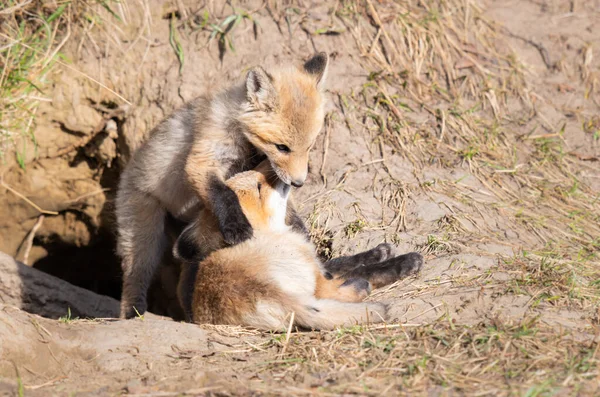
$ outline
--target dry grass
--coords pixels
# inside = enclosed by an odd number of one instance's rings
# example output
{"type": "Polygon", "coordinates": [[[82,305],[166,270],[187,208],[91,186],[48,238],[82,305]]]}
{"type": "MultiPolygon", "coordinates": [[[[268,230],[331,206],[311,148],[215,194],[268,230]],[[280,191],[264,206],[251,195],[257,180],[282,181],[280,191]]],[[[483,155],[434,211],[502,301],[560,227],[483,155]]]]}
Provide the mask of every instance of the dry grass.
{"type": "MultiPolygon", "coordinates": [[[[507,239],[485,221],[491,216],[503,219],[509,228],[522,236],[512,247],[540,267],[557,267],[577,278],[577,283],[563,283],[560,278],[555,281],[562,285],[577,285],[595,299],[598,295],[600,235],[600,202],[598,194],[583,182],[581,177],[591,172],[595,165],[573,151],[563,137],[565,121],[552,126],[538,113],[536,103],[544,100],[531,90],[530,74],[513,53],[502,49],[503,29],[485,18],[476,4],[469,1],[456,0],[413,4],[384,4],[347,2],[337,9],[337,15],[352,34],[361,53],[365,69],[372,72],[361,91],[343,97],[340,101],[353,111],[345,112],[346,123],[353,129],[369,131],[377,152],[381,149],[377,142],[411,162],[418,177],[426,169],[463,169],[465,179],[423,181],[418,185],[395,185],[392,189],[394,197],[386,197],[378,186],[376,196],[383,197],[396,216],[389,224],[391,234],[406,227],[404,212],[406,192],[420,190],[444,195],[455,202],[468,205],[469,210],[450,204],[451,215],[438,235],[431,234],[422,249],[426,253],[451,250],[450,242],[467,244],[475,240],[505,244],[507,239]],[[473,230],[467,231],[463,225],[470,225],[473,230]]],[[[575,61],[582,72],[581,81],[589,81],[589,56],[575,61]]],[[[598,85],[590,83],[585,94],[593,99],[598,85]]]]}
{"type": "Polygon", "coordinates": [[[25,154],[27,145],[33,145],[37,150],[37,144],[34,132],[35,128],[35,118],[40,102],[51,102],[51,93],[47,91],[48,74],[57,63],[68,67],[69,60],[61,52],[65,46],[72,38],[72,30],[85,25],[88,32],[95,26],[100,26],[105,22],[95,10],[104,9],[117,20],[122,20],[111,7],[111,1],[97,0],[86,2],[24,0],[20,1],[8,0],[0,13],[0,161],[6,161],[5,156],[15,154],[20,167],[25,168],[25,154]]]}
{"type": "MultiPolygon", "coordinates": [[[[600,291],[600,202],[598,194],[581,180],[596,165],[574,151],[563,137],[566,120],[552,126],[538,111],[538,104],[545,100],[532,90],[532,75],[504,43],[505,29],[486,19],[476,4],[465,0],[396,3],[341,2],[334,17],[352,34],[361,53],[361,63],[370,76],[360,91],[340,95],[340,104],[344,109],[343,122],[352,130],[370,133],[374,157],[382,157],[384,170],[390,160],[386,152],[402,156],[413,165],[418,180],[425,170],[462,169],[466,177],[455,180],[421,180],[419,184],[400,183],[389,176],[387,183],[393,186],[386,195],[382,180],[372,191],[396,216],[382,223],[389,240],[406,227],[405,212],[407,191],[447,196],[450,212],[417,248],[430,258],[460,252],[492,255],[473,247],[478,244],[512,245],[515,256],[501,255],[498,266],[491,270],[510,274],[510,281],[494,283],[496,294],[529,295],[528,307],[535,308],[542,304],[555,309],[577,310],[583,313],[581,326],[597,333],[600,291]],[[511,241],[487,220],[499,218],[520,239],[511,241]]],[[[459,318],[407,330],[361,331],[347,343],[335,341],[322,348],[316,343],[300,343],[294,357],[311,361],[291,365],[287,372],[349,370],[349,381],[341,381],[343,386],[322,388],[323,392],[414,392],[439,387],[442,394],[451,390],[469,395],[508,395],[593,394],[598,375],[596,343],[578,341],[556,329],[536,327],[535,323],[515,324],[494,319],[475,326],[455,326],[459,318]],[[327,363],[312,369],[317,356],[327,363]]],[[[570,76],[584,83],[586,97],[593,101],[598,87],[585,71],[591,72],[589,54],[564,66],[564,73],[579,69],[580,75],[570,76]]],[[[455,279],[446,281],[461,294],[485,285],[486,274],[472,281],[455,279]]],[[[404,299],[420,295],[438,287],[421,286],[401,295],[404,299]]],[[[339,228],[336,238],[352,238],[353,222],[339,228]]],[[[323,214],[322,207],[335,208],[328,198],[316,201],[314,214],[323,214]]],[[[313,224],[316,236],[327,229],[327,222],[313,224]]],[[[377,297],[395,296],[394,287],[376,293],[377,297]]],[[[596,130],[593,120],[583,124],[589,134],[596,130]]],[[[366,219],[368,225],[379,221],[366,219]]]]}
{"type": "MultiPolygon", "coordinates": [[[[356,164],[334,182],[323,175],[323,189],[304,203],[315,203],[307,223],[323,257],[333,257],[333,239],[350,239],[367,230],[384,230],[389,241],[399,241],[401,232],[413,228],[406,212],[413,194],[445,196],[450,213],[426,230],[423,240],[414,246],[430,259],[463,252],[497,257],[499,263],[487,272],[419,282],[409,291],[398,294],[405,281],[376,292],[372,298],[413,298],[440,292],[442,284],[455,294],[486,288],[498,296],[529,296],[528,306],[570,310],[582,314],[581,326],[586,332],[549,327],[534,317],[521,321],[490,317],[468,326],[441,304],[442,315],[430,323],[347,328],[334,331],[269,335],[233,327],[206,327],[226,337],[263,337],[260,345],[245,343],[234,348],[265,359],[259,366],[242,368],[252,382],[237,394],[248,394],[249,390],[267,394],[305,395],[374,394],[509,395],[593,395],[599,392],[598,331],[600,324],[600,201],[598,192],[587,186],[582,175],[597,171],[597,165],[571,149],[564,137],[564,122],[553,125],[537,109],[544,99],[532,90],[532,73],[505,44],[506,30],[485,18],[477,4],[468,0],[381,2],[337,1],[317,33],[349,31],[360,52],[360,62],[369,76],[358,90],[339,94],[339,104],[345,111],[327,118],[367,136],[369,148],[385,176],[371,184],[373,195],[389,211],[377,219],[370,219],[357,203],[348,209],[340,209],[332,196],[339,191],[352,193],[346,182],[348,174],[368,164],[356,164]],[[391,156],[401,157],[412,165],[417,183],[400,182],[385,172],[392,162],[391,156]],[[486,243],[513,247],[514,256],[490,254],[478,247],[486,243]],[[503,228],[520,237],[510,240],[489,221],[500,218],[503,228]],[[433,170],[447,177],[427,180],[424,173],[433,170]],[[511,275],[507,281],[492,280],[493,272],[511,275]],[[464,176],[451,180],[450,170],[459,170],[464,176]],[[344,224],[333,226],[334,218],[343,218],[344,224]]],[[[12,40],[1,45],[2,69],[3,94],[1,101],[3,142],[17,142],[16,137],[31,135],[38,95],[34,92],[64,45],[54,39],[74,13],[70,2],[52,22],[47,20],[60,8],[45,9],[36,1],[14,12],[1,25],[12,40]],[[20,35],[36,38],[37,53],[20,44],[20,35]],[[19,22],[27,18],[37,22],[19,34],[19,22]]],[[[561,60],[560,69],[585,87],[585,97],[595,102],[598,86],[590,48],[584,48],[580,59],[561,60]]],[[[234,19],[225,19],[212,36],[226,45],[234,19]]],[[[598,134],[600,120],[582,115],[580,122],[586,134],[598,134]]],[[[284,6],[268,3],[269,12],[285,14],[284,6]]],[[[198,25],[210,37],[207,13],[198,25]]],[[[293,14],[308,18],[299,8],[293,14]]]]}
{"type": "MultiPolygon", "coordinates": [[[[363,395],[424,395],[428,392],[447,395],[453,392],[462,395],[524,395],[531,396],[559,394],[597,393],[599,374],[597,354],[598,344],[590,341],[578,341],[572,336],[555,329],[544,328],[531,319],[518,323],[505,322],[498,319],[487,319],[474,326],[457,325],[457,319],[445,318],[433,324],[424,326],[376,327],[353,327],[326,333],[293,334],[287,346],[284,358],[258,371],[273,380],[264,384],[251,384],[250,389],[298,395],[309,391],[317,395],[338,395],[342,393],[357,393],[363,395]],[[292,378],[295,384],[304,384],[303,389],[290,385],[292,378]]],[[[282,349],[282,342],[274,339],[272,348],[282,349]]]]}

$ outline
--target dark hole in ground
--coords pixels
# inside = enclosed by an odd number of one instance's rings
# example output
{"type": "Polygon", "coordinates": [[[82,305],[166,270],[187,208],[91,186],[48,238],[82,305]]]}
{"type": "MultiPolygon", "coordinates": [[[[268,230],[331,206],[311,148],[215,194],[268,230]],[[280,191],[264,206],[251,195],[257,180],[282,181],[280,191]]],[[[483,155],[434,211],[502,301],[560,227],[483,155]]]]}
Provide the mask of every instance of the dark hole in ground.
{"type": "MultiPolygon", "coordinates": [[[[74,238],[56,234],[36,237],[34,244],[43,247],[47,252],[47,256],[35,262],[33,267],[82,288],[120,300],[122,287],[122,273],[120,259],[116,253],[116,239],[117,233],[114,204],[121,169],[116,158],[110,168],[96,159],[86,156],[85,147],[80,147],[69,164],[74,167],[83,161],[96,172],[98,182],[105,191],[105,201],[97,219],[91,219],[85,212],[85,203],[69,209],[59,216],[73,215],[89,234],[89,242],[84,245],[79,241],[70,241],[74,238]]],[[[183,319],[183,314],[179,308],[176,296],[176,287],[179,275],[179,267],[168,252],[163,261],[163,265],[158,271],[148,293],[148,309],[155,314],[170,316],[176,319],[183,319]]],[[[117,151],[121,156],[128,157],[122,141],[122,120],[114,118],[118,128],[117,151]]],[[[99,105],[107,109],[113,109],[117,107],[116,103],[104,102],[99,105]]],[[[95,145],[94,140],[87,145],[95,145]]]]}
{"type": "MultiPolygon", "coordinates": [[[[114,210],[114,201],[117,189],[120,171],[115,161],[112,168],[99,169],[100,185],[106,189],[106,200],[100,213],[98,224],[85,215],[81,208],[72,211],[85,226],[90,235],[90,240],[87,245],[81,246],[74,242],[65,240],[62,236],[56,235],[41,237],[34,240],[35,244],[41,246],[48,252],[47,256],[34,263],[33,267],[64,280],[74,285],[120,300],[122,287],[122,274],[120,259],[116,253],[116,238],[117,234],[114,210]]],[[[176,294],[176,288],[179,277],[180,267],[168,250],[163,259],[163,264],[157,271],[153,282],[148,292],[148,309],[153,313],[171,317],[177,320],[183,320],[183,313],[180,309],[176,294]]],[[[167,224],[173,241],[183,226],[171,220],[167,224]]],[[[94,168],[98,166],[96,160],[84,156],[80,151],[72,162],[85,161],[94,168]]]]}
{"type": "Polygon", "coordinates": [[[96,293],[120,299],[122,274],[118,259],[114,250],[115,245],[114,240],[105,230],[94,237],[89,245],[81,247],[61,241],[58,236],[42,241],[34,241],[38,245],[42,246],[47,250],[48,255],[34,263],[33,267],[64,280],[72,284],[92,291],[96,293]]]}
{"type": "Polygon", "coordinates": [[[119,259],[116,253],[116,234],[114,210],[114,200],[119,179],[120,169],[116,163],[110,168],[102,167],[97,160],[86,157],[80,149],[72,161],[72,166],[82,161],[88,162],[89,167],[98,171],[100,185],[105,191],[106,200],[100,213],[97,221],[92,220],[83,212],[83,207],[72,211],[85,226],[90,236],[90,242],[84,246],[80,246],[74,242],[65,240],[62,236],[54,235],[35,239],[34,243],[41,246],[48,252],[47,256],[34,263],[33,267],[64,280],[72,284],[92,291],[99,294],[109,296],[119,300],[121,296],[122,273],[119,259]]]}

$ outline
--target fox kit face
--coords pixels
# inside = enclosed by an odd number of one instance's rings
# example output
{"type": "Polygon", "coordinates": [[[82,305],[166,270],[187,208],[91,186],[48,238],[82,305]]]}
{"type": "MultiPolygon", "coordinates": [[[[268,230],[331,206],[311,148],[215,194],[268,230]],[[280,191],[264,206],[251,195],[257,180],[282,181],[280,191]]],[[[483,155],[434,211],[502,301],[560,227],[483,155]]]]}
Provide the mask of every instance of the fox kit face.
{"type": "Polygon", "coordinates": [[[328,54],[320,53],[305,63],[301,69],[279,70],[271,74],[259,67],[250,71],[246,80],[247,98],[248,102],[246,110],[240,118],[247,128],[247,138],[256,148],[267,156],[276,175],[286,184],[301,187],[306,180],[308,169],[308,155],[323,124],[324,118],[324,109],[323,86],[327,70],[328,54]]]}
{"type": "Polygon", "coordinates": [[[237,195],[242,209],[248,220],[254,230],[270,230],[275,231],[288,229],[285,221],[287,208],[287,203],[290,187],[275,176],[269,164],[264,162],[254,170],[240,173],[229,179],[226,183],[237,195]]]}

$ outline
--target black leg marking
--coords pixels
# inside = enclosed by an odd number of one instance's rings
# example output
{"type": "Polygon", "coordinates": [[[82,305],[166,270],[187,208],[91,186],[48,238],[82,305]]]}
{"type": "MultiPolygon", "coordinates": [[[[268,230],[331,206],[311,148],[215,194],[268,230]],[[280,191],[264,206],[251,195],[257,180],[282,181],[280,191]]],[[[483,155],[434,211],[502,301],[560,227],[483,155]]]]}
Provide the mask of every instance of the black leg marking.
{"type": "Polygon", "coordinates": [[[335,274],[343,274],[358,266],[370,266],[387,260],[391,258],[393,254],[393,248],[391,244],[383,243],[370,250],[351,256],[335,258],[324,263],[324,268],[329,272],[335,274]]]}
{"type": "Polygon", "coordinates": [[[184,229],[178,237],[173,247],[173,255],[177,260],[189,262],[198,261],[205,255],[201,255],[201,248],[195,240],[195,232],[197,227],[199,227],[197,223],[193,222],[184,229]]]}
{"type": "Polygon", "coordinates": [[[193,297],[197,275],[199,268],[199,262],[183,262],[179,282],[177,288],[177,293],[180,304],[184,312],[185,322],[193,322],[193,310],[192,306],[193,302],[193,297]]]}
{"type": "Polygon", "coordinates": [[[224,184],[216,175],[212,175],[209,184],[209,198],[212,204],[213,212],[217,219],[225,243],[229,245],[235,245],[251,238],[253,234],[252,228],[242,210],[237,196],[234,191],[224,184]]]}
{"type": "Polygon", "coordinates": [[[369,281],[365,279],[359,278],[349,278],[339,287],[342,287],[353,286],[357,292],[357,293],[364,292],[366,293],[366,295],[370,294],[371,290],[371,285],[369,281]]]}
{"type": "Polygon", "coordinates": [[[287,211],[287,216],[286,223],[291,226],[293,231],[304,235],[308,239],[310,238],[308,230],[305,225],[304,222],[297,213],[293,206],[288,202],[287,211]]]}
{"type": "Polygon", "coordinates": [[[421,270],[423,263],[423,258],[421,254],[415,252],[411,252],[385,261],[367,266],[359,265],[345,273],[343,277],[350,278],[363,278],[369,280],[375,288],[390,284],[400,279],[408,276],[421,270]]]}
{"type": "Polygon", "coordinates": [[[173,255],[181,264],[181,271],[177,289],[177,294],[179,301],[184,313],[185,321],[192,322],[193,312],[192,308],[194,291],[199,265],[203,259],[207,256],[207,253],[203,252],[202,248],[197,242],[195,233],[198,227],[202,227],[196,220],[185,228],[179,236],[174,245],[173,250],[173,255]]]}

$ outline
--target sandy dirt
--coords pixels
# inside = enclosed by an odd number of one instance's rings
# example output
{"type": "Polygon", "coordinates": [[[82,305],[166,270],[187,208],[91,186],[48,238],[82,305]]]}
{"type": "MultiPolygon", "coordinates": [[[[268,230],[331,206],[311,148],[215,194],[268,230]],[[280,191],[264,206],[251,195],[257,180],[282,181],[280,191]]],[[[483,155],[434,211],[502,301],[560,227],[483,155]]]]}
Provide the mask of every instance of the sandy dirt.
{"type": "MultiPolygon", "coordinates": [[[[407,81],[441,78],[425,55],[428,41],[406,53],[392,50],[389,42],[400,43],[419,29],[407,23],[406,31],[379,32],[368,7],[345,19],[346,3],[320,2],[290,5],[243,1],[235,7],[250,11],[260,27],[255,38],[252,23],[243,21],[230,33],[236,50],[227,49],[221,61],[217,40],[209,41],[210,30],[193,31],[179,18],[177,33],[185,55],[182,70],[169,41],[170,15],[183,5],[189,17],[201,20],[205,9],[216,23],[231,14],[231,7],[213,1],[203,8],[188,1],[166,2],[138,0],[116,8],[123,21],[118,23],[100,8],[103,24],[88,32],[76,31],[63,50],[82,74],[57,66],[36,119],[37,152],[29,148],[25,171],[10,161],[2,166],[3,182],[43,209],[60,213],[46,216],[37,232],[27,262],[33,267],[100,294],[120,298],[120,269],[114,250],[113,200],[120,170],[153,126],[178,106],[200,94],[238,81],[250,65],[300,62],[315,51],[327,51],[331,57],[326,125],[313,151],[308,183],[293,193],[322,253],[334,256],[370,248],[383,241],[394,242],[398,253],[418,250],[427,258],[421,274],[374,292],[370,298],[391,303],[391,323],[417,327],[440,321],[467,327],[496,319],[508,322],[534,318],[540,326],[564,330],[577,339],[592,343],[598,330],[598,293],[572,286],[588,286],[599,248],[593,217],[580,220],[593,225],[579,233],[569,219],[590,217],[597,210],[600,191],[600,141],[595,137],[598,108],[597,53],[600,43],[597,28],[600,12],[596,1],[480,1],[469,11],[486,19],[496,33],[488,37],[481,25],[460,44],[469,49],[463,59],[451,54],[453,83],[436,92],[401,86],[400,77],[376,79],[372,73],[388,73],[378,65],[387,61],[392,72],[411,74],[407,81]],[[465,111],[461,123],[453,121],[452,91],[470,93],[478,90],[477,68],[505,76],[499,64],[518,63],[518,73],[506,73],[505,86],[495,86],[492,78],[487,92],[463,96],[460,109],[474,108],[487,135],[480,141],[471,140],[468,128],[480,125],[465,111]],[[125,116],[112,118],[118,134],[103,132],[87,146],[62,154],[61,150],[90,135],[112,108],[121,107],[125,116]],[[558,143],[568,163],[545,172],[539,152],[558,143]],[[510,158],[509,167],[485,174],[480,167],[487,159],[510,158]],[[569,190],[576,178],[580,195],[562,195],[560,209],[552,192],[569,190]],[[544,181],[546,190],[527,189],[524,180],[544,181]],[[401,112],[400,131],[392,135],[394,112],[401,112]],[[572,265],[577,252],[585,259],[579,274],[572,265]],[[547,268],[541,257],[558,249],[547,268]],[[509,178],[521,168],[526,179],[509,178]],[[392,110],[384,104],[391,99],[397,103],[392,110]],[[501,138],[492,135],[495,128],[504,131],[501,138]],[[389,96],[372,94],[373,86],[389,96]],[[492,149],[485,142],[502,142],[492,149]]],[[[135,321],[46,319],[3,304],[0,295],[0,394],[15,395],[21,382],[27,395],[178,395],[274,393],[356,393],[405,392],[412,387],[397,379],[373,386],[370,369],[340,364],[313,372],[298,372],[283,337],[248,330],[182,324],[151,313],[135,321]],[[359,374],[366,379],[362,389],[355,380],[359,374]]],[[[21,260],[27,248],[26,238],[41,213],[20,197],[0,187],[0,250],[21,260]]],[[[399,15],[398,5],[373,1],[383,25],[399,15]]],[[[448,384],[431,381],[420,389],[423,394],[446,396],[448,384]]],[[[309,347],[333,334],[309,333],[298,338],[309,347]]],[[[159,297],[168,281],[165,277],[153,286],[159,297]]],[[[157,303],[154,313],[165,314],[157,303]]]]}

